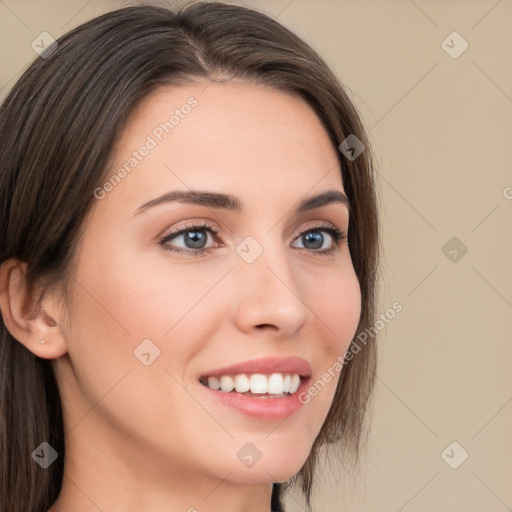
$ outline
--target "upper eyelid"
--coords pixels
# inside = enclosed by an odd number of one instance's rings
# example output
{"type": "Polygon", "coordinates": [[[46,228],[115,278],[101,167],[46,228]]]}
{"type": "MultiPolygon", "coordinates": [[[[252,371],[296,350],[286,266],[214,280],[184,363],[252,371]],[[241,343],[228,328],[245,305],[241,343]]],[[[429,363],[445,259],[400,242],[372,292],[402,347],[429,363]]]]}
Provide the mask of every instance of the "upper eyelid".
{"type": "MultiPolygon", "coordinates": [[[[215,235],[222,231],[209,221],[189,221],[188,223],[173,230],[162,236],[166,238],[172,235],[178,236],[184,232],[195,229],[210,231],[215,235]]],[[[298,236],[306,231],[325,228],[333,228],[338,230],[343,233],[347,233],[348,229],[346,230],[342,227],[338,227],[334,222],[324,220],[320,221],[311,221],[316,223],[316,224],[301,228],[298,232],[298,236]]]]}

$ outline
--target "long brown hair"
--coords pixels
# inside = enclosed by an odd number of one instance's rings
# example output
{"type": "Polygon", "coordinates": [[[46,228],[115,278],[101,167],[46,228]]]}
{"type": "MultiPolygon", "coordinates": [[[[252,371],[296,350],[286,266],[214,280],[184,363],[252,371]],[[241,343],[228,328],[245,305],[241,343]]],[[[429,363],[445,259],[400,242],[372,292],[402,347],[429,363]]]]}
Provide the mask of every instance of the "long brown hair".
{"type": "MultiPolygon", "coordinates": [[[[378,219],[370,146],[360,119],[343,86],[319,55],[296,35],[266,15],[245,7],[211,2],[194,2],[174,8],[141,5],[119,9],[95,18],[60,37],[52,51],[36,59],[11,90],[0,108],[0,264],[11,257],[27,263],[26,283],[31,287],[44,282],[38,301],[54,286],[65,290],[83,220],[94,203],[94,190],[105,181],[106,165],[125,122],[136,103],[160,85],[181,84],[194,77],[215,80],[222,75],[263,84],[300,96],[315,110],[339,155],[344,188],[351,204],[348,238],[353,265],[361,287],[362,309],[356,336],[374,324],[378,254],[378,219]],[[354,135],[367,147],[358,158],[350,158],[337,148],[350,135],[354,135]]],[[[45,512],[57,498],[62,485],[64,461],[64,429],[59,391],[50,360],[38,358],[11,335],[2,321],[0,327],[0,506],[2,512],[45,512]],[[31,453],[44,440],[60,454],[50,467],[44,470],[32,460],[31,453]]],[[[272,500],[277,505],[283,492],[299,481],[309,509],[320,446],[336,442],[344,461],[352,454],[352,469],[359,463],[368,408],[374,385],[377,349],[373,340],[344,365],[331,408],[302,470],[285,483],[274,485],[272,500]]]]}

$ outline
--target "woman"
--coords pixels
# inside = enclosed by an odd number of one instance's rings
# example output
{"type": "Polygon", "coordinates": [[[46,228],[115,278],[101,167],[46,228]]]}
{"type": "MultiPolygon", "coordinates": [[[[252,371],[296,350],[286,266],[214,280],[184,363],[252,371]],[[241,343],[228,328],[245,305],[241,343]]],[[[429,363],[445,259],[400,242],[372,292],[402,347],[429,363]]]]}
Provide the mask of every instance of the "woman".
{"type": "Polygon", "coordinates": [[[150,6],[129,7],[105,14],[76,28],[48,47],[17,82],[0,109],[0,310],[0,419],[2,468],[0,506],[2,512],[90,510],[278,511],[286,488],[299,481],[308,505],[320,446],[333,444],[354,469],[361,449],[364,418],[374,384],[376,346],[372,343],[351,354],[351,341],[373,323],[378,245],[377,213],[369,145],[358,115],[338,80],[311,47],[271,18],[246,8],[218,3],[197,2],[175,9],[150,6]]]}

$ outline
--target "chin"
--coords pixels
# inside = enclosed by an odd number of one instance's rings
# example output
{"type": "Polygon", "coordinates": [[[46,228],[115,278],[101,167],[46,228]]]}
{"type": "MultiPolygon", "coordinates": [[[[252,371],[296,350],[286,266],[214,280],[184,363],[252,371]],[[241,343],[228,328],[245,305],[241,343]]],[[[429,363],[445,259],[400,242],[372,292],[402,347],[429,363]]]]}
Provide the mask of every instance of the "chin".
{"type": "Polygon", "coordinates": [[[236,481],[242,483],[254,484],[285,481],[298,473],[305,463],[310,452],[306,449],[298,450],[296,446],[295,449],[276,449],[266,455],[263,451],[260,459],[244,467],[243,464],[237,464],[237,468],[230,476],[230,480],[236,481]]]}

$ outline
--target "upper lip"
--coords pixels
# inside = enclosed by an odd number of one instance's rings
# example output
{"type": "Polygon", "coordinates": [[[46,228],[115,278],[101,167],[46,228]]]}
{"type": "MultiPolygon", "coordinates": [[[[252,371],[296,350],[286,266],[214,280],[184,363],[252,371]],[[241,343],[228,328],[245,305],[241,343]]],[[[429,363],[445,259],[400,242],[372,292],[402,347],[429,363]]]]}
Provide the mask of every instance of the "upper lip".
{"type": "Polygon", "coordinates": [[[248,374],[263,373],[261,374],[282,373],[296,373],[303,377],[310,377],[311,373],[311,366],[307,361],[301,358],[293,356],[293,357],[278,358],[274,357],[267,357],[250,360],[245,361],[220,368],[213,369],[202,374],[204,377],[228,375],[248,374]]]}

